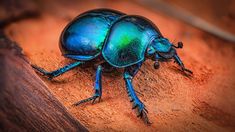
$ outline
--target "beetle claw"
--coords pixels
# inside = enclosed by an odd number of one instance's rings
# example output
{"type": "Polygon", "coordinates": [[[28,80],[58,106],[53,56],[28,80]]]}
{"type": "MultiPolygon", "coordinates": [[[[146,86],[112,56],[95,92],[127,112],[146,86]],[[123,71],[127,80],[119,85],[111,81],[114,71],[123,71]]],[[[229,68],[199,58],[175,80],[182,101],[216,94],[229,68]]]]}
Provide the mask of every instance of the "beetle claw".
{"type": "Polygon", "coordinates": [[[52,80],[54,77],[52,74],[52,72],[49,72],[42,68],[32,64],[31,66],[38,72],[42,74],[43,76],[47,76],[48,78],[48,80],[52,80]]]}
{"type": "Polygon", "coordinates": [[[144,122],[144,123],[148,125],[152,124],[149,120],[147,114],[148,113],[147,109],[143,108],[143,110],[138,113],[137,117],[141,118],[144,122]]]}
{"type": "Polygon", "coordinates": [[[149,120],[147,115],[148,111],[145,107],[145,105],[143,103],[139,102],[135,103],[134,101],[132,109],[138,108],[137,109],[137,117],[141,118],[143,120],[145,124],[150,125],[151,123],[149,120]]]}
{"type": "Polygon", "coordinates": [[[101,96],[97,96],[95,95],[93,100],[92,103],[93,105],[98,97],[98,102],[100,102],[101,98],[101,96]]]}
{"type": "Polygon", "coordinates": [[[192,74],[194,73],[190,70],[185,68],[181,69],[184,71],[182,72],[186,72],[190,74],[192,74]]]}
{"type": "Polygon", "coordinates": [[[92,102],[92,104],[94,104],[96,99],[98,98],[94,98],[92,102]]]}
{"type": "Polygon", "coordinates": [[[94,104],[96,99],[99,98],[100,101],[100,96],[95,95],[91,97],[90,98],[84,99],[72,105],[73,106],[79,106],[79,105],[87,102],[92,100],[92,104],[94,104]]]}

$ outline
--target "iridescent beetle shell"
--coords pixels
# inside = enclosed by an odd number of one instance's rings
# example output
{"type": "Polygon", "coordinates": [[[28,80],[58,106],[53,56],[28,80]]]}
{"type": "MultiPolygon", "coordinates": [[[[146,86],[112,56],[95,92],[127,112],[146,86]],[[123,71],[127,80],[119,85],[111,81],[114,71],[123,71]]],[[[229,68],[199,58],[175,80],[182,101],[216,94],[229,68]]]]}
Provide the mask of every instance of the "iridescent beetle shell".
{"type": "Polygon", "coordinates": [[[66,57],[78,60],[83,60],[85,61],[90,60],[94,58],[99,55],[101,51],[108,33],[111,27],[114,22],[115,21],[124,14],[120,12],[107,9],[96,9],[98,10],[94,10],[88,11],[80,15],[67,25],[61,35],[60,40],[60,48],[62,52],[62,54],[66,57]]]}
{"type": "Polygon", "coordinates": [[[112,66],[120,68],[129,66],[137,63],[145,59],[146,48],[151,47],[151,43],[154,43],[153,47],[156,51],[163,52],[168,52],[172,46],[168,43],[156,42],[156,38],[163,38],[160,32],[156,26],[149,20],[143,17],[134,15],[127,15],[123,13],[116,11],[108,9],[100,9],[88,11],[80,15],[67,25],[61,35],[60,40],[60,47],[61,51],[64,56],[72,59],[84,61],[88,61],[93,59],[100,55],[102,55],[107,62],[112,66]]]}

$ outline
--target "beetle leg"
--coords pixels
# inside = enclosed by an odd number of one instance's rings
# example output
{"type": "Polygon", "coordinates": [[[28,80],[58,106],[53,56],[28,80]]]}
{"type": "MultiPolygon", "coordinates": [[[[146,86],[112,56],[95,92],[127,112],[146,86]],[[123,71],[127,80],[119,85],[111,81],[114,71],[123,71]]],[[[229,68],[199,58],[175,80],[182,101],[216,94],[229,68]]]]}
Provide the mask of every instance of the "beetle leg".
{"type": "Polygon", "coordinates": [[[187,72],[191,74],[192,74],[194,73],[190,70],[185,68],[185,67],[183,63],[177,54],[176,54],[172,57],[174,57],[176,63],[181,67],[182,71],[187,72]]]}
{"type": "Polygon", "coordinates": [[[133,87],[132,82],[133,77],[137,74],[138,71],[141,66],[142,62],[138,64],[136,64],[136,65],[125,68],[124,75],[124,79],[126,83],[127,92],[130,98],[130,102],[133,102],[133,106],[132,109],[138,108],[137,109],[137,117],[139,117],[143,119],[146,124],[152,124],[149,121],[148,117],[147,116],[148,111],[146,110],[145,105],[141,102],[137,96],[133,87]]]}
{"type": "Polygon", "coordinates": [[[102,67],[103,66],[99,65],[96,71],[96,78],[95,82],[94,87],[95,92],[93,96],[86,99],[80,101],[72,105],[77,106],[81,104],[92,100],[92,104],[94,103],[97,98],[98,98],[98,101],[100,101],[102,94],[102,75],[101,77],[102,71],[102,67]]]}
{"type": "Polygon", "coordinates": [[[48,76],[49,78],[47,79],[51,80],[51,79],[60,75],[78,66],[83,63],[85,62],[83,62],[78,61],[73,63],[72,63],[65,66],[64,67],[54,71],[49,72],[45,70],[44,69],[39,67],[35,65],[30,65],[39,72],[43,74],[44,75],[48,76]]]}

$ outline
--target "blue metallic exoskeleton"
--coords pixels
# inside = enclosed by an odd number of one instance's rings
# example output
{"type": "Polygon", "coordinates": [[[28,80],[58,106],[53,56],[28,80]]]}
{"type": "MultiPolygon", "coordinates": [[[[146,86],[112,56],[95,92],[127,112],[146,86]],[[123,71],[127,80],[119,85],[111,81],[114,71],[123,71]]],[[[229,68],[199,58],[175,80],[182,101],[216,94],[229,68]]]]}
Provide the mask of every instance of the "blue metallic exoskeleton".
{"type": "Polygon", "coordinates": [[[64,57],[75,60],[75,62],[57,70],[50,72],[45,71],[45,70],[34,65],[33,66],[36,70],[47,76],[51,79],[64,73],[82,64],[91,62],[98,63],[96,74],[95,87],[94,85],[95,92],[93,96],[78,102],[75,105],[90,101],[94,102],[98,97],[99,101],[102,95],[101,75],[103,70],[113,68],[123,68],[124,70],[123,76],[126,83],[127,91],[133,103],[133,109],[137,107],[139,117],[143,118],[146,123],[149,123],[147,112],[143,103],[138,98],[132,85],[132,80],[140,68],[143,62],[147,59],[152,59],[154,62],[154,68],[159,68],[159,61],[166,61],[173,58],[177,64],[178,63],[182,70],[191,74],[193,73],[184,67],[184,65],[177,54],[175,49],[184,47],[183,46],[182,42],[178,42],[178,46],[173,45],[168,39],[164,38],[157,27],[149,20],[143,17],[135,15],[127,15],[118,11],[107,9],[94,9],[81,14],[69,23],[62,32],[60,39],[60,48],[64,57]]]}

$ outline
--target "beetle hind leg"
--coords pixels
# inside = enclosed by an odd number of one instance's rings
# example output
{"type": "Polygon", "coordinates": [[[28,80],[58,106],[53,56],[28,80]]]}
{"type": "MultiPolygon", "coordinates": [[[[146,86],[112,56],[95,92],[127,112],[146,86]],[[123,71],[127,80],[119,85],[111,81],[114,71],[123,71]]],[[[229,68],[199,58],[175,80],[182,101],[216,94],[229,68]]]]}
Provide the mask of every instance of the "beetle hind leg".
{"type": "Polygon", "coordinates": [[[94,103],[97,98],[99,102],[100,101],[102,94],[102,79],[101,81],[102,77],[101,79],[102,70],[102,66],[100,65],[99,65],[96,71],[96,78],[94,88],[95,92],[93,96],[86,99],[80,101],[72,105],[77,106],[83,103],[90,101],[92,101],[92,105],[94,103]]]}
{"type": "Polygon", "coordinates": [[[31,65],[35,70],[39,72],[48,77],[49,80],[51,80],[51,79],[60,75],[80,65],[84,63],[84,62],[77,61],[77,62],[72,63],[65,66],[54,71],[49,72],[45,70],[44,69],[39,67],[35,65],[31,65]]]}

